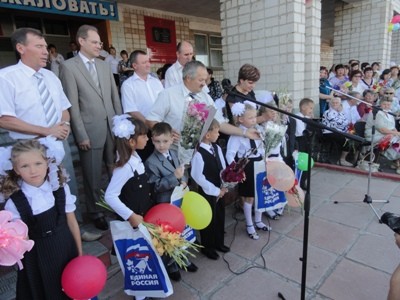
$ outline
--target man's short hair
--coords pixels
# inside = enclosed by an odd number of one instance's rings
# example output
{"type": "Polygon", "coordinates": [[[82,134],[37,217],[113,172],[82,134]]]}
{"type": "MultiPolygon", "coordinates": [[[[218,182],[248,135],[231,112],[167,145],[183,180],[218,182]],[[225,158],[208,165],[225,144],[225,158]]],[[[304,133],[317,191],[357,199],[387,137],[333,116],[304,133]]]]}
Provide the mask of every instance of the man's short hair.
{"type": "Polygon", "coordinates": [[[140,54],[143,55],[147,55],[147,53],[145,51],[141,50],[135,50],[130,54],[129,61],[132,63],[130,64],[136,63],[137,56],[140,54]]]}
{"type": "Polygon", "coordinates": [[[206,69],[205,65],[201,62],[199,61],[191,61],[187,63],[186,63],[182,71],[182,76],[185,81],[186,78],[193,79],[196,77],[196,76],[198,68],[201,68],[199,67],[206,69]]]}
{"type": "Polygon", "coordinates": [[[11,34],[11,39],[12,45],[15,51],[16,51],[16,46],[18,43],[23,44],[25,45],[26,43],[27,38],[27,34],[31,34],[37,36],[41,38],[44,38],[42,32],[36,29],[27,27],[23,27],[25,28],[20,28],[14,31],[12,35],[11,34]]]}
{"type": "Polygon", "coordinates": [[[154,125],[151,131],[152,132],[152,136],[159,136],[163,134],[172,134],[172,128],[169,123],[163,122],[159,122],[154,125]]]}
{"type": "Polygon", "coordinates": [[[366,90],[364,90],[363,95],[364,98],[367,94],[375,95],[376,94],[375,91],[368,89],[366,90]]]}
{"type": "Polygon", "coordinates": [[[238,75],[238,83],[241,79],[243,80],[247,80],[257,82],[260,78],[260,73],[259,69],[254,66],[250,64],[244,64],[240,69],[238,75]]]}
{"type": "Polygon", "coordinates": [[[180,53],[181,52],[183,43],[186,43],[192,46],[193,48],[193,45],[188,41],[184,40],[180,42],[177,44],[177,46],[176,51],[180,53]]]}
{"type": "Polygon", "coordinates": [[[98,33],[98,29],[95,27],[91,25],[85,25],[87,24],[80,26],[77,32],[76,37],[76,41],[79,46],[79,38],[86,39],[88,36],[88,32],[91,31],[96,31],[94,32],[98,33]]]}
{"type": "Polygon", "coordinates": [[[300,100],[299,105],[300,111],[305,105],[314,104],[314,101],[312,99],[308,98],[304,98],[300,100]]]}
{"type": "Polygon", "coordinates": [[[218,120],[214,119],[211,122],[211,123],[207,131],[209,132],[215,129],[216,128],[220,128],[220,122],[219,124],[218,120]]]}

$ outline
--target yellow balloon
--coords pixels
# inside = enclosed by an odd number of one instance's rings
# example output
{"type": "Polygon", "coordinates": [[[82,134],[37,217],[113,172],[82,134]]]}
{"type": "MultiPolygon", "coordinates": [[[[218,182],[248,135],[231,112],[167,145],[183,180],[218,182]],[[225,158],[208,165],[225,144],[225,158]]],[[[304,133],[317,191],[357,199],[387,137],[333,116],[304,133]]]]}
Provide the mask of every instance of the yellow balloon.
{"type": "Polygon", "coordinates": [[[204,197],[199,194],[195,192],[190,191],[185,194],[182,202],[181,209],[185,218],[187,225],[197,230],[201,230],[205,228],[210,224],[212,217],[212,211],[210,205],[204,197]]]}

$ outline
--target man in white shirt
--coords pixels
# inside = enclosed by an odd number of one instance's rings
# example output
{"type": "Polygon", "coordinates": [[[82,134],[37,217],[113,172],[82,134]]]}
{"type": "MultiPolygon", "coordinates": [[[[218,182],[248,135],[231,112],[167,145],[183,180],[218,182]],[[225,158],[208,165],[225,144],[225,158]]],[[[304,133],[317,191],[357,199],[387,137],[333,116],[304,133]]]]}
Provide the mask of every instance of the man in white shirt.
{"type": "MultiPolygon", "coordinates": [[[[70,117],[68,109],[71,105],[64,92],[60,81],[53,73],[45,68],[48,57],[47,44],[41,32],[35,29],[29,28],[19,28],[11,36],[12,43],[14,48],[21,58],[18,63],[0,70],[0,127],[8,131],[11,138],[15,140],[24,139],[29,139],[51,135],[62,141],[65,149],[65,157],[63,163],[71,178],[70,185],[72,194],[77,195],[77,189],[75,175],[73,167],[70,148],[67,139],[70,133],[70,117]],[[46,113],[41,94],[38,85],[39,81],[38,77],[40,77],[51,98],[51,102],[50,106],[54,105],[53,121],[49,119],[46,113]]],[[[83,233],[83,239],[88,241],[100,238],[102,235],[93,235],[89,233],[83,233]]],[[[81,221],[79,206],[77,204],[77,216],[79,221],[81,221]]]]}
{"type": "Polygon", "coordinates": [[[160,92],[164,89],[162,84],[159,79],[151,75],[151,66],[149,56],[143,50],[136,50],[131,53],[130,58],[134,71],[134,75],[128,78],[122,85],[121,92],[123,112],[129,114],[134,118],[145,122],[148,115],[160,92]]]}
{"type": "MultiPolygon", "coordinates": [[[[185,105],[194,98],[201,103],[214,106],[214,102],[208,94],[203,89],[204,85],[206,85],[206,79],[208,75],[206,68],[200,61],[192,61],[187,63],[183,69],[183,82],[179,84],[166,89],[160,93],[148,116],[146,117],[148,126],[151,128],[158,122],[165,122],[170,124],[173,129],[173,134],[175,150],[180,139],[180,134],[182,123],[184,119],[184,115],[185,105]]],[[[253,139],[258,139],[260,138],[255,129],[251,129],[244,131],[238,127],[232,125],[226,122],[221,113],[221,111],[217,111],[215,118],[220,122],[220,132],[230,135],[238,135],[247,137],[253,139]]]]}
{"type": "Polygon", "coordinates": [[[165,78],[165,88],[173,86],[182,82],[183,80],[182,71],[185,65],[193,59],[193,47],[191,43],[187,41],[183,41],[179,43],[178,42],[176,56],[177,54],[177,61],[166,71],[165,78]]]}
{"type": "MultiPolygon", "coordinates": [[[[146,123],[146,118],[149,113],[159,94],[164,88],[160,80],[151,74],[151,66],[149,57],[146,52],[140,50],[136,50],[131,53],[129,60],[132,64],[132,68],[134,69],[134,74],[126,80],[123,83],[121,90],[123,112],[131,115],[134,119],[138,119],[146,123]]],[[[144,162],[153,152],[154,150],[150,132],[148,132],[149,140],[144,149],[137,151],[144,162]]]]}
{"type": "Polygon", "coordinates": [[[348,94],[353,98],[348,98],[347,100],[343,100],[342,103],[343,113],[349,121],[350,123],[354,124],[361,119],[361,118],[357,110],[358,101],[355,98],[363,99],[361,94],[357,92],[352,91],[348,94]]]}

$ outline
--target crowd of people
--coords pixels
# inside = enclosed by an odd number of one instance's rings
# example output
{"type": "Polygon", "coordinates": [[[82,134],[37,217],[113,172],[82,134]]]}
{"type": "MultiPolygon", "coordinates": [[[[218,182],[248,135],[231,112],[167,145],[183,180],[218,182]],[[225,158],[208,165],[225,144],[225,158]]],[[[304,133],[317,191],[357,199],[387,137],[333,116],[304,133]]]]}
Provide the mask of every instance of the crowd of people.
{"type": "MultiPolygon", "coordinates": [[[[293,151],[306,151],[307,141],[303,135],[306,125],[302,120],[277,114],[273,109],[260,107],[251,101],[256,100],[292,112],[293,100],[288,97],[259,99],[254,91],[261,72],[254,66],[246,63],[239,69],[236,83],[232,85],[230,79],[224,79],[221,84],[212,77],[213,72],[202,63],[193,59],[193,45],[185,40],[177,45],[176,62],[157,71],[158,76],[151,72],[150,58],[146,52],[137,49],[129,55],[124,49],[119,60],[116,49],[111,47],[106,55],[97,28],[90,25],[84,25],[79,28],[66,60],[59,55],[54,45],[48,45],[40,31],[29,28],[20,28],[12,34],[12,44],[20,58],[18,64],[0,70],[0,127],[8,131],[15,142],[10,151],[1,151],[2,159],[10,159],[10,166],[2,163],[0,171],[0,191],[7,200],[5,208],[13,213],[13,219],[21,219],[28,225],[30,238],[36,241],[35,250],[26,255],[24,269],[18,272],[17,299],[66,299],[60,287],[60,277],[63,268],[71,258],[82,254],[81,240],[95,240],[101,236],[83,230],[79,226],[83,223],[68,137],[72,133],[78,148],[83,177],[87,216],[99,230],[107,230],[109,225],[104,213],[96,203],[100,200],[104,187],[102,181],[102,166],[106,166],[108,181],[104,198],[119,217],[136,227],[143,221],[143,217],[152,206],[159,203],[169,203],[174,187],[189,185],[205,197],[212,209],[212,222],[200,232],[201,253],[213,261],[231,250],[224,243],[225,194],[232,192],[222,185],[220,173],[228,164],[242,158],[250,160],[245,169],[246,180],[238,184],[238,192],[245,217],[247,234],[251,240],[259,240],[259,232],[271,231],[271,227],[263,222],[263,213],[253,209],[255,193],[254,182],[254,164],[266,158],[257,124],[272,122],[288,125],[287,133],[277,147],[268,153],[268,158],[283,161],[294,169],[293,151]],[[189,166],[182,166],[178,152],[187,104],[191,101],[216,107],[215,117],[206,129],[189,166]],[[53,247],[60,240],[69,242],[66,247],[53,247]],[[65,167],[70,177],[68,184],[61,167],[65,167]],[[52,261],[51,270],[43,257],[52,261]],[[62,147],[54,147],[55,142],[62,142],[62,147]],[[51,71],[45,68],[51,60],[51,71]]],[[[367,65],[349,61],[351,73],[347,75],[345,66],[337,64],[331,77],[325,67],[320,70],[320,103],[322,123],[345,133],[355,122],[366,122],[365,136],[374,142],[385,135],[400,135],[396,128],[393,115],[399,112],[399,104],[393,102],[399,86],[398,66],[392,67],[389,73],[379,70],[380,64],[367,65]],[[373,114],[367,103],[378,103],[382,109],[376,116],[376,135],[373,140],[369,133],[373,114]]],[[[332,163],[352,164],[346,160],[347,149],[343,147],[344,141],[340,135],[326,132],[327,139],[337,150],[330,158],[332,163]]],[[[314,100],[305,98],[300,101],[297,115],[303,118],[314,118],[314,100]]],[[[166,265],[170,279],[179,281],[181,277],[179,267],[169,261],[166,265]]],[[[277,220],[283,214],[283,208],[269,213],[265,216],[277,220]]],[[[199,268],[187,259],[186,271],[195,272],[199,268]]],[[[307,189],[306,177],[304,173],[299,187],[307,189]]],[[[393,159],[395,168],[400,173],[398,158],[393,159]]]]}
{"type": "MultiPolygon", "coordinates": [[[[362,132],[356,132],[370,142],[375,149],[385,136],[391,136],[391,144],[397,142],[399,124],[396,120],[400,114],[399,98],[400,94],[400,82],[398,77],[399,67],[393,63],[390,69],[381,70],[381,65],[378,61],[371,64],[365,62],[361,63],[356,60],[350,60],[348,65],[338,64],[331,67],[330,71],[325,67],[320,67],[320,116],[322,123],[341,132],[350,133],[355,133],[355,128],[362,128],[362,132]]],[[[347,166],[356,166],[357,162],[359,146],[352,142],[347,141],[342,135],[325,130],[324,135],[320,141],[324,145],[320,147],[327,149],[330,155],[316,155],[317,160],[325,162],[347,166]],[[354,153],[349,155],[349,151],[354,153]]],[[[393,161],[392,168],[396,170],[396,173],[400,174],[399,156],[390,149],[379,149],[386,158],[393,161]]]]}

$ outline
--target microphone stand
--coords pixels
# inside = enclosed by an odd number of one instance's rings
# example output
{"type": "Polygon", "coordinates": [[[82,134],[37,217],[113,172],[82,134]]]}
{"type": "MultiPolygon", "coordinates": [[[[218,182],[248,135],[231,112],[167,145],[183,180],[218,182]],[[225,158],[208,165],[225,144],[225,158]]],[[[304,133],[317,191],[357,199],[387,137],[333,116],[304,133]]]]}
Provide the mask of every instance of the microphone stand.
{"type": "MultiPolygon", "coordinates": [[[[302,263],[301,294],[301,300],[305,300],[306,292],[307,259],[308,251],[309,222],[309,218],[311,199],[310,193],[311,179],[311,141],[312,131],[306,129],[303,133],[307,140],[307,144],[308,160],[307,164],[308,168],[307,177],[307,186],[304,203],[304,221],[303,244],[303,250],[301,259],[302,263]]],[[[324,129],[336,133],[349,139],[364,143],[365,139],[361,137],[339,131],[336,129],[317,122],[312,119],[302,117],[258,101],[249,95],[245,95],[239,94],[234,91],[228,91],[229,95],[243,99],[243,101],[248,101],[256,104],[260,106],[263,106],[296,119],[300,120],[306,124],[308,128],[317,128],[322,130],[324,129]]],[[[285,299],[281,293],[278,293],[278,297],[285,299]]]]}
{"type": "MultiPolygon", "coordinates": [[[[389,203],[389,200],[372,200],[372,197],[370,195],[370,189],[372,169],[373,159],[374,155],[373,148],[373,144],[375,133],[376,127],[375,129],[376,116],[379,110],[383,110],[380,107],[351,96],[333,88],[329,87],[328,88],[334,91],[344,95],[347,97],[355,99],[371,107],[373,119],[372,118],[371,137],[371,142],[365,145],[370,145],[369,157],[368,168],[368,177],[367,192],[362,202],[368,204],[380,223],[382,224],[381,219],[376,210],[371,203],[389,203]]],[[[342,201],[339,203],[355,203],[357,202],[351,201],[342,201]]],[[[396,116],[396,114],[390,112],[386,112],[391,115],[396,116]]],[[[337,204],[340,202],[336,200],[333,204],[337,204]]]]}

